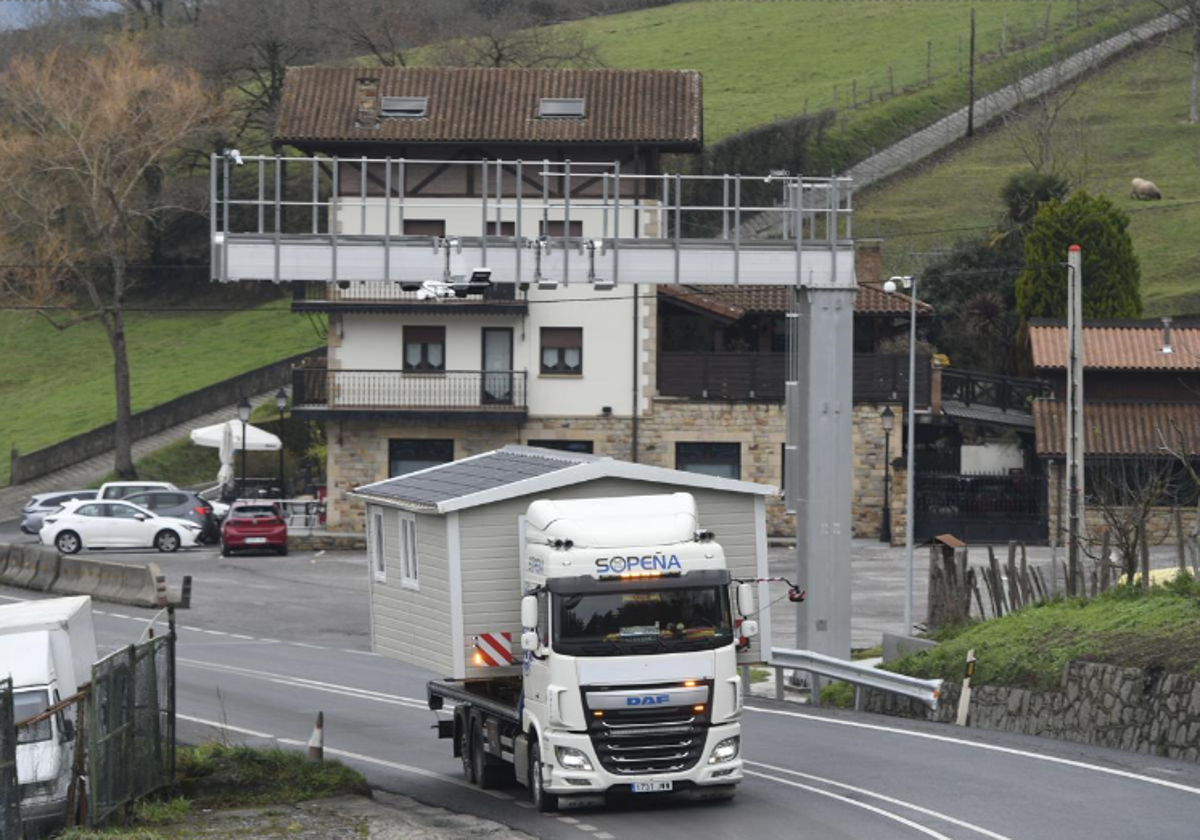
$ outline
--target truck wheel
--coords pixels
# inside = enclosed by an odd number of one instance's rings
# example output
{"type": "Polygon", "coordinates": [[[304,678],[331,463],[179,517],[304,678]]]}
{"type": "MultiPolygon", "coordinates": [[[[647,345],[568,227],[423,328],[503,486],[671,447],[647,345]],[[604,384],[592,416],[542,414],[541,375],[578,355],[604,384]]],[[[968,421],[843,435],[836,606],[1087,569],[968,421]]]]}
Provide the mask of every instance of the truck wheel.
{"type": "Polygon", "coordinates": [[[472,728],[472,745],[471,756],[473,763],[474,781],[480,788],[486,790],[498,787],[501,781],[502,765],[497,758],[486,753],[484,748],[482,727],[477,721],[472,728]]]}
{"type": "Polygon", "coordinates": [[[464,778],[469,784],[474,784],[476,780],[474,763],[472,757],[470,733],[470,728],[468,720],[464,718],[459,729],[459,746],[464,778]]]}
{"type": "Polygon", "coordinates": [[[558,797],[554,794],[549,793],[544,790],[541,769],[541,761],[540,746],[535,743],[531,750],[529,765],[529,789],[532,802],[536,810],[540,813],[546,813],[558,811],[558,797]]]}

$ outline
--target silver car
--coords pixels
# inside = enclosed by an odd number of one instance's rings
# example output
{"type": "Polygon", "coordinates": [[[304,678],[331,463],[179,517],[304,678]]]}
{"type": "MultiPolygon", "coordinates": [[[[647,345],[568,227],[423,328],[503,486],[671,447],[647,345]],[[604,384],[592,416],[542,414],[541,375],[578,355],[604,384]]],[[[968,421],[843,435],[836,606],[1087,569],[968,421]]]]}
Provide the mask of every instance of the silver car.
{"type": "Polygon", "coordinates": [[[63,491],[35,494],[23,508],[20,529],[24,534],[37,535],[43,526],[44,516],[60,511],[65,502],[77,499],[95,499],[97,495],[97,490],[87,490],[63,491]]]}

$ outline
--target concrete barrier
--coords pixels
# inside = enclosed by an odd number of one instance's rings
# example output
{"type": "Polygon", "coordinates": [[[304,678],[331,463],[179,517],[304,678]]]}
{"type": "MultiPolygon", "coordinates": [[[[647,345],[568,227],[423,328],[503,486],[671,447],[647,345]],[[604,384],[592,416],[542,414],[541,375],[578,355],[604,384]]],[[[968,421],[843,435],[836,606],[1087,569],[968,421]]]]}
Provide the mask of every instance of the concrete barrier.
{"type": "Polygon", "coordinates": [[[149,608],[165,606],[165,599],[160,596],[162,572],[155,562],[137,566],[84,558],[75,555],[61,556],[52,548],[35,544],[0,544],[0,584],[63,595],[88,595],[96,600],[149,608]]]}
{"type": "Polygon", "coordinates": [[[31,583],[38,574],[37,555],[33,552],[27,551],[33,546],[15,545],[10,548],[9,562],[6,571],[6,583],[11,586],[26,588],[31,588],[31,583]]]}
{"type": "Polygon", "coordinates": [[[10,545],[5,543],[0,543],[0,582],[4,581],[9,555],[10,545]]]}
{"type": "Polygon", "coordinates": [[[31,557],[35,566],[35,574],[28,584],[29,588],[44,592],[50,592],[59,574],[60,554],[53,548],[39,545],[27,545],[23,547],[27,555],[31,557]]]}
{"type": "Polygon", "coordinates": [[[100,584],[100,569],[104,566],[114,566],[118,564],[109,564],[68,555],[61,558],[58,577],[52,589],[54,593],[62,595],[85,595],[96,597],[100,584]]]}

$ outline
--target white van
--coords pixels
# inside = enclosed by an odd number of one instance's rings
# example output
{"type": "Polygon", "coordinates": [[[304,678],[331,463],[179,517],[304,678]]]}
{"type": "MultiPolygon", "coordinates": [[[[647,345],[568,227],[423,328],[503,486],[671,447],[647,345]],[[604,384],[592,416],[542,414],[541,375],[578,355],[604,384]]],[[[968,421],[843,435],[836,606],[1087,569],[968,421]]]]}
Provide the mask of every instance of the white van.
{"type": "MultiPolygon", "coordinates": [[[[77,693],[80,687],[90,681],[91,666],[98,658],[90,597],[82,596],[17,603],[0,607],[0,679],[11,678],[14,692],[15,721],[29,720],[77,693]]],[[[21,791],[21,814],[27,830],[50,831],[63,823],[74,755],[75,711],[74,706],[41,722],[18,730],[17,773],[21,791]]]]}
{"type": "Polygon", "coordinates": [[[121,499],[133,494],[157,490],[175,490],[179,489],[172,483],[155,481],[114,481],[102,484],[95,498],[101,500],[112,500],[121,499]]]}

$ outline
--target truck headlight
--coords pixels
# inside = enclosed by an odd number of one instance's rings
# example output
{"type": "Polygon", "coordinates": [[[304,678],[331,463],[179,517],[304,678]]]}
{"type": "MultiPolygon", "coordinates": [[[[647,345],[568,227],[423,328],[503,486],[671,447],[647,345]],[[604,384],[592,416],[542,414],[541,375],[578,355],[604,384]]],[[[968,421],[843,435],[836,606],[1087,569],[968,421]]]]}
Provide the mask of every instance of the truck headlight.
{"type": "Polygon", "coordinates": [[[593,767],[587,755],[579,749],[568,747],[558,746],[556,749],[556,754],[559,765],[565,769],[579,771],[592,771],[593,767]]]}
{"type": "Polygon", "coordinates": [[[735,759],[739,753],[739,735],[720,741],[713,749],[708,762],[710,765],[722,763],[735,759]]]}

